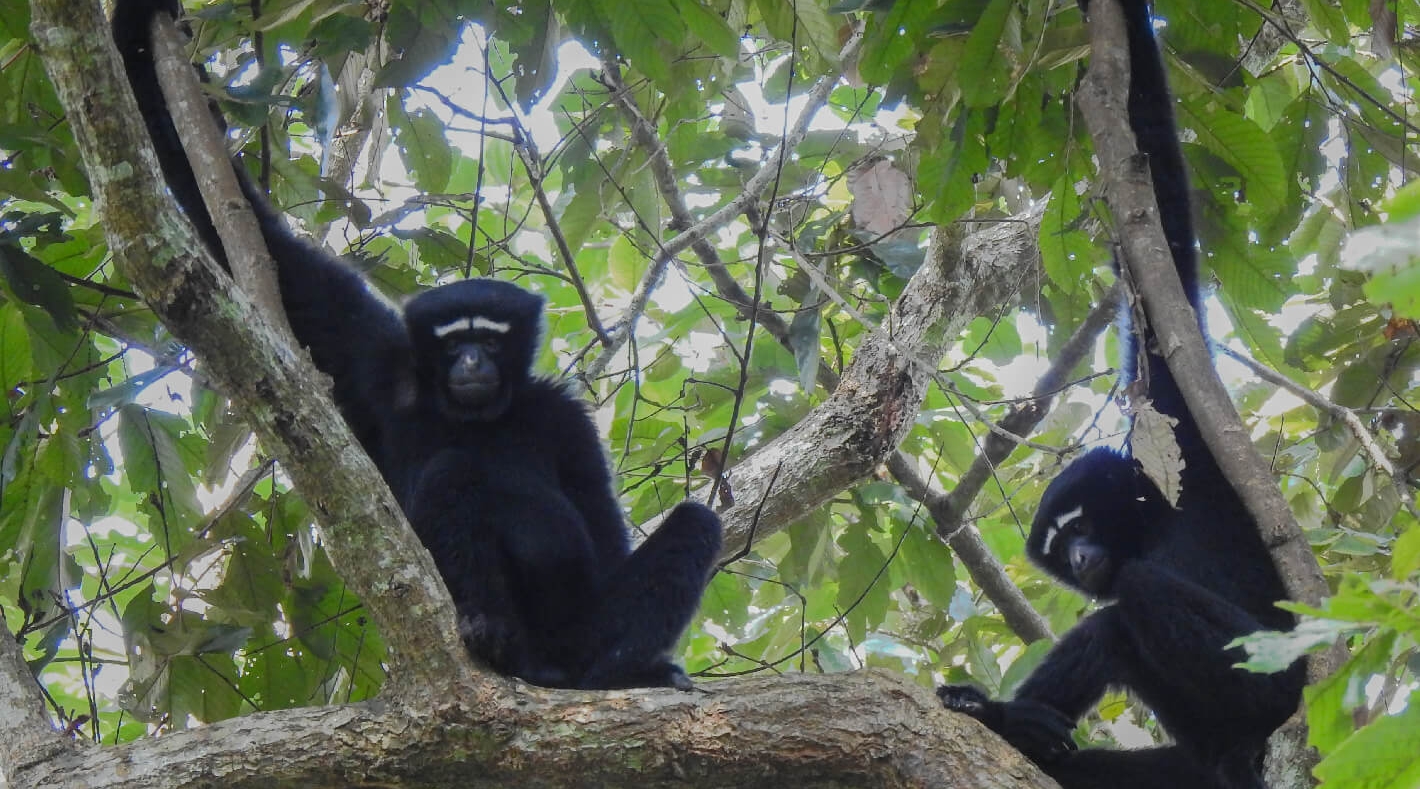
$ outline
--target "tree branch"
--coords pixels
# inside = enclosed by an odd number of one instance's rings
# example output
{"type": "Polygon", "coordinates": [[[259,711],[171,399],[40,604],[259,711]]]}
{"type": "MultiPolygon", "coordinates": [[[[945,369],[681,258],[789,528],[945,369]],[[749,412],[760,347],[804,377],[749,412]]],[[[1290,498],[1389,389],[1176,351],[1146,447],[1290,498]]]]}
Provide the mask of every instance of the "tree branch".
{"type": "Polygon", "coordinates": [[[1266,366],[1249,356],[1222,345],[1217,345],[1219,351],[1245,366],[1260,378],[1273,384],[1292,394],[1322,412],[1343,423],[1356,439],[1374,470],[1392,481],[1400,501],[1414,513],[1415,509],[1414,499],[1404,474],[1398,471],[1375,437],[1365,426],[1355,411],[1331,401],[1314,391],[1298,384],[1281,373],[1266,366]]]}
{"type": "MultiPolygon", "coordinates": [[[[1029,603],[981,538],[980,533],[963,519],[971,504],[998,468],[1020,444],[992,431],[984,438],[982,450],[950,493],[935,491],[920,477],[905,456],[896,453],[887,466],[903,485],[909,496],[925,505],[934,521],[937,534],[951,546],[976,584],[996,606],[1013,632],[1025,642],[1055,638],[1048,623],[1029,603]]],[[[1000,424],[1013,435],[1028,435],[1049,412],[1055,395],[1067,384],[1070,375],[1093,349],[1100,335],[1113,319],[1120,299],[1120,289],[1116,286],[1101,300],[1061,348],[1047,371],[1037,382],[1032,397],[1014,408],[1000,424]]]]}
{"type": "Polygon", "coordinates": [[[71,750],[15,773],[15,786],[54,789],[169,789],[218,785],[235,789],[295,786],[317,789],[354,786],[479,787],[621,786],[690,788],[731,786],[956,787],[963,789],[1023,789],[1053,785],[1037,768],[967,717],[946,712],[930,691],[884,671],[828,675],[795,675],[717,683],[707,692],[626,691],[613,694],[531,690],[489,696],[473,686],[446,685],[439,708],[432,711],[369,703],[259,713],[191,730],[102,749],[71,750]]]}
{"type": "MultiPolygon", "coordinates": [[[[973,577],[1022,639],[1054,638],[1047,623],[1038,615],[976,533],[953,527],[945,530],[939,519],[937,532],[948,538],[973,577]]],[[[637,142],[650,152],[649,158],[662,198],[677,223],[689,223],[692,217],[680,191],[668,157],[651,123],[644,117],[619,80],[616,63],[604,60],[606,71],[637,142]]],[[[1019,255],[1017,263],[1037,268],[1038,252],[1029,240],[1038,230],[1039,213],[1028,215],[1026,222],[992,225],[963,243],[985,258],[1019,255]]],[[[729,274],[714,247],[702,238],[691,246],[711,275],[718,293],[733,304],[750,304],[752,300],[729,274]]],[[[926,483],[917,476],[910,459],[895,449],[888,460],[888,468],[909,492],[927,490],[926,483]]],[[[757,316],[760,324],[783,347],[793,352],[788,325],[772,310],[762,305],[757,316]]],[[[749,527],[760,537],[785,525],[765,519],[761,500],[748,518],[749,527]]],[[[830,368],[820,365],[818,382],[830,391],[837,389],[841,379],[830,368]]],[[[942,346],[904,355],[915,360],[942,357],[942,346]]],[[[794,126],[798,134],[817,108],[810,102],[794,126]]],[[[961,499],[961,513],[985,482],[983,475],[969,495],[961,499]]],[[[981,300],[969,307],[971,315],[980,315],[991,302],[981,300]]],[[[791,252],[806,272],[818,272],[791,247],[791,252]]],[[[1030,429],[1048,410],[1048,404],[1039,407],[1037,419],[1025,429],[1030,429]]],[[[649,283],[660,274],[643,279],[643,289],[649,294],[649,283]]],[[[783,467],[777,466],[771,470],[771,481],[783,467]]],[[[765,490],[766,495],[777,495],[777,483],[774,490],[765,490]]],[[[845,57],[855,54],[855,50],[845,48],[845,57]]],[[[993,436],[997,445],[1007,440],[993,436]]],[[[1009,442],[1006,454],[1017,444],[1009,442]]],[[[745,467],[735,471],[743,477],[745,467]]],[[[824,282],[819,287],[831,292],[824,282]]],[[[635,306],[629,314],[637,314],[635,306]]]]}
{"type": "Polygon", "coordinates": [[[63,737],[54,728],[44,706],[37,681],[24,660],[19,642],[7,630],[0,633],[0,777],[8,776],[13,782],[19,774],[78,750],[76,743],[63,737]]]}
{"type": "MultiPolygon", "coordinates": [[[[33,33],[73,127],[118,264],[169,329],[199,355],[204,373],[242,406],[265,446],[279,456],[323,524],[327,550],[392,647],[393,676],[406,684],[365,703],[260,713],[110,748],[69,749],[51,728],[14,641],[0,646],[0,696],[8,739],[0,748],[12,787],[85,787],[308,786],[708,786],[764,784],[907,787],[1047,787],[1050,781],[974,723],[947,713],[927,689],[875,671],[722,683],[699,693],[652,690],[600,693],[531,689],[514,681],[473,673],[453,627],[454,613],[431,562],[326,397],[305,355],[293,352],[207,255],[168,196],[126,86],[99,5],[95,0],[33,0],[33,33]]],[[[835,415],[861,425],[851,436],[879,458],[910,424],[928,378],[890,348],[941,348],[959,313],[1011,280],[1010,266],[993,259],[973,266],[954,260],[955,240],[940,232],[918,289],[905,294],[838,390],[847,405],[878,399],[876,411],[835,415]]]]}
{"type": "Polygon", "coordinates": [[[201,88],[174,20],[165,14],[156,14],[152,23],[152,52],[159,81],[212,222],[227,256],[227,263],[236,282],[273,324],[289,334],[278,286],[275,267],[266,248],[261,230],[242,193],[220,129],[213,123],[208,101],[201,88]]]}

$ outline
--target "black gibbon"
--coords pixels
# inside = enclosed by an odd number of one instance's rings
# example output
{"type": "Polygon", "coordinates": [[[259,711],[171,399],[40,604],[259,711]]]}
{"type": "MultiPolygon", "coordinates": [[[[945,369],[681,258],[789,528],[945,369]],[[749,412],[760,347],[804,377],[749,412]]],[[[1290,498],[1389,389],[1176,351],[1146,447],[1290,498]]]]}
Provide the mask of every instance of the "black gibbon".
{"type": "MultiPolygon", "coordinates": [[[[1057,580],[1107,604],[1070,629],[1008,701],[995,701],[972,686],[944,686],[937,692],[948,708],[975,716],[1023,752],[1067,789],[1236,789],[1262,786],[1261,760],[1268,736],[1297,708],[1304,679],[1301,661],[1280,674],[1260,674],[1233,667],[1246,656],[1225,646],[1236,638],[1263,629],[1291,629],[1294,617],[1273,605],[1285,597],[1285,590],[1247,509],[1211,455],[1147,326],[1136,346],[1127,341],[1122,366],[1126,381],[1143,376],[1156,410],[1178,420],[1174,432],[1185,463],[1177,509],[1170,505],[1129,452],[1097,447],[1076,460],[1051,482],[1041,500],[1026,544],[1028,556],[1057,580]],[[1075,749],[1070,730],[1109,688],[1126,688],[1148,705],[1175,744],[1139,750],[1075,749]]],[[[1122,0],[1127,22],[1131,77],[1127,112],[1140,149],[1148,158],[1163,226],[1181,280],[1196,312],[1202,313],[1197,257],[1186,175],[1162,59],[1153,30],[1149,5],[1143,0],[1122,0]]],[[[1120,331],[1132,335],[1126,316],[1120,331]]]]}
{"type": "MultiPolygon", "coordinates": [[[[587,688],[658,686],[690,687],[689,679],[669,654],[697,608],[722,542],[719,519],[709,508],[689,501],[677,506],[651,537],[633,552],[607,459],[586,405],[559,384],[531,373],[541,334],[543,299],[513,284],[484,278],[455,282],[421,293],[400,309],[375,294],[355,269],[292,232],[239,163],[233,163],[277,268],[283,305],[295,335],[334,382],[334,399],[360,442],[376,463],[425,546],[429,549],[460,613],[460,628],[471,651],[497,671],[545,686],[587,688]]],[[[173,0],[117,0],[112,31],[172,192],[218,261],[226,260],[158,84],[150,47],[150,23],[159,13],[177,17],[181,5],[173,0]]]]}

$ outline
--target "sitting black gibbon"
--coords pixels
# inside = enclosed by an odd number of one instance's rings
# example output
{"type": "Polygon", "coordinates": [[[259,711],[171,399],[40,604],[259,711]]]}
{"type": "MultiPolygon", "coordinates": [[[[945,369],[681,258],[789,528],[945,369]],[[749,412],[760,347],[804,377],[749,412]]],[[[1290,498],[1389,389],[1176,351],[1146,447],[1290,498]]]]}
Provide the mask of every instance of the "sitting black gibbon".
{"type": "MultiPolygon", "coordinates": [[[[531,374],[540,339],[543,299],[511,283],[481,278],[447,284],[417,295],[400,310],[376,295],[354,269],[291,232],[239,163],[236,171],[276,264],[284,308],[297,338],[334,382],[334,399],[432,555],[460,613],[460,626],[471,651],[495,670],[544,686],[597,689],[664,686],[690,688],[689,678],[669,655],[697,608],[721,545],[720,521],[710,508],[688,501],[677,506],[654,534],[633,552],[607,459],[587,407],[560,384],[531,374]]],[[[149,45],[149,24],[158,14],[178,15],[181,6],[172,0],[119,0],[113,13],[113,33],[170,188],[216,259],[226,259],[159,88],[149,45]]]]}
{"type": "MultiPolygon", "coordinates": [[[[1210,453],[1147,327],[1137,346],[1126,348],[1122,365],[1127,380],[1140,376],[1140,354],[1148,393],[1159,412],[1178,419],[1175,436],[1185,461],[1177,510],[1171,506],[1129,453],[1097,447],[1076,460],[1051,482],[1041,500],[1026,545],[1028,556],[1057,580],[1107,604],[1086,617],[1059,641],[1008,702],[992,700],[972,686],[945,686],[937,691],[947,708],[975,716],[1043,768],[1066,789],[1233,789],[1264,786],[1260,765],[1268,736],[1298,707],[1304,676],[1301,661],[1280,674],[1257,674],[1233,666],[1246,658],[1241,649],[1224,647],[1236,638],[1262,629],[1291,629],[1294,617],[1274,605],[1286,593],[1248,511],[1210,453]],[[1075,749],[1071,729],[1108,688],[1126,688],[1147,704],[1175,744],[1139,750],[1075,749]]],[[[1122,0],[1127,22],[1131,74],[1128,113],[1140,150],[1148,156],[1164,229],[1181,280],[1196,312],[1202,313],[1196,245],[1190,212],[1187,180],[1162,59],[1145,0],[1122,0]]]]}

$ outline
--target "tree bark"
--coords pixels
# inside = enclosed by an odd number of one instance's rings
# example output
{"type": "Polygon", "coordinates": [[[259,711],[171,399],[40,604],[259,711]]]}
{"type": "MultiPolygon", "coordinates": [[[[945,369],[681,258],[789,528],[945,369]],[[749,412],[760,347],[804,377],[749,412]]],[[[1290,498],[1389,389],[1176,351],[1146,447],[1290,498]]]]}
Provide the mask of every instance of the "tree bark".
{"type": "Polygon", "coordinates": [[[895,675],[874,671],[719,682],[694,692],[643,690],[608,693],[545,690],[498,678],[443,683],[437,701],[408,705],[390,700],[259,713],[113,747],[79,746],[45,727],[16,732],[13,702],[29,708],[33,726],[37,692],[27,699],[8,691],[27,679],[15,642],[5,639],[0,652],[0,733],[23,736],[33,758],[26,758],[10,735],[0,745],[12,789],[134,789],[405,787],[476,789],[480,787],[737,787],[776,786],[1002,789],[1054,786],[1034,765],[968,717],[945,712],[931,692],[895,675]]]}

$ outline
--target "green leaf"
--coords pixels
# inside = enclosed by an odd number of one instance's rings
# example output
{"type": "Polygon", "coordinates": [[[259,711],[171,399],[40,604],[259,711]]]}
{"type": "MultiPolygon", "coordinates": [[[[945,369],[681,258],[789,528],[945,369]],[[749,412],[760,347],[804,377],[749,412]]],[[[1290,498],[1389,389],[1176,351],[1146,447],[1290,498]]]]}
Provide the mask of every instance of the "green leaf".
{"type": "Polygon", "coordinates": [[[397,230],[392,233],[395,237],[413,241],[419,265],[440,273],[460,271],[471,262],[482,272],[478,265],[479,257],[475,255],[470,262],[468,244],[461,239],[446,230],[435,228],[417,228],[411,231],[403,231],[397,230]]]}
{"type": "Polygon", "coordinates": [[[42,308],[51,318],[61,332],[70,332],[78,326],[76,310],[69,287],[55,271],[14,244],[0,243],[0,276],[4,277],[15,296],[25,302],[42,308]]]}
{"type": "MultiPolygon", "coordinates": [[[[794,352],[798,373],[799,384],[802,391],[811,392],[815,389],[820,361],[820,310],[806,308],[796,313],[789,327],[789,342],[794,352]]],[[[803,301],[811,302],[818,293],[818,288],[812,288],[809,297],[803,301]]]]}
{"type": "Polygon", "coordinates": [[[1054,642],[1049,639],[1041,639],[1033,642],[1014,660],[1001,677],[1000,684],[1000,692],[1004,695],[1014,694],[1016,689],[1045,658],[1053,648],[1054,642]]]}
{"type": "Polygon", "coordinates": [[[1402,532],[1397,538],[1392,547],[1392,559],[1391,576],[1401,582],[1420,570],[1420,530],[1412,522],[1409,528],[1402,532]]]}
{"type": "Polygon", "coordinates": [[[1404,709],[1396,715],[1387,715],[1361,729],[1344,742],[1315,768],[1315,775],[1322,780],[1321,789],[1413,789],[1420,784],[1420,760],[1415,757],[1420,751],[1420,691],[1412,691],[1404,709]]]}
{"type": "Polygon", "coordinates": [[[450,178],[453,160],[453,152],[447,138],[444,124],[431,110],[423,109],[409,114],[397,97],[391,96],[387,103],[387,110],[394,126],[395,142],[405,167],[412,174],[419,189],[426,192],[441,192],[445,190],[450,178]]]}
{"type": "Polygon", "coordinates": [[[889,584],[886,572],[887,556],[871,537],[867,527],[860,523],[844,532],[837,542],[845,555],[839,563],[839,585],[837,599],[837,607],[846,614],[844,622],[854,641],[861,642],[869,631],[882,623],[889,606],[889,584]]]}
{"type": "Polygon", "coordinates": [[[1278,312],[1295,291],[1295,259],[1285,247],[1273,248],[1249,242],[1237,235],[1229,234],[1212,240],[1207,258],[1230,297],[1241,306],[1273,314],[1278,312]]]}
{"type": "Polygon", "coordinates": [[[174,364],[158,366],[142,373],[135,374],[114,386],[92,392],[86,401],[89,407],[101,410],[107,410],[131,403],[150,386],[167,375],[177,370],[179,366],[174,364]]]}
{"type": "Polygon", "coordinates": [[[892,2],[892,7],[883,15],[876,15],[868,19],[865,39],[859,64],[859,72],[864,79],[872,83],[887,84],[908,59],[918,54],[922,38],[932,22],[942,11],[932,2],[892,2]]]}
{"type": "Polygon", "coordinates": [[[980,317],[972,321],[962,339],[962,347],[974,357],[985,358],[999,365],[1005,365],[1015,360],[1022,352],[1021,338],[1014,323],[1008,320],[996,320],[991,317],[980,317]]]}
{"type": "Polygon", "coordinates": [[[557,50],[561,43],[557,34],[560,28],[549,0],[529,0],[521,4],[520,15],[528,24],[531,34],[524,40],[517,39],[509,42],[510,53],[515,56],[517,66],[514,70],[514,91],[521,109],[526,113],[542,98],[555,82],[557,75],[557,50]]]}
{"type": "Polygon", "coordinates": [[[167,532],[166,547],[173,553],[181,551],[190,535],[190,528],[202,513],[192,476],[193,469],[189,468],[179,447],[178,438],[183,428],[182,420],[171,415],[149,410],[136,404],[128,404],[119,409],[119,427],[118,434],[128,484],[133,493],[161,501],[155,505],[167,532]]]}
{"type": "Polygon", "coordinates": [[[700,40],[708,49],[721,57],[732,61],[738,59],[740,48],[740,36],[728,26],[724,18],[699,0],[679,0],[677,6],[679,14],[689,33],[700,40]]]}
{"type": "Polygon", "coordinates": [[[1263,129],[1250,119],[1209,102],[1200,106],[1186,103],[1180,106],[1191,113],[1189,128],[1197,135],[1199,143],[1233,167],[1243,180],[1236,186],[1263,217],[1270,217],[1280,210],[1287,196],[1286,177],[1276,144],[1263,129]]]}
{"type": "MultiPolygon", "coordinates": [[[[1392,634],[1382,634],[1366,642],[1361,648],[1355,651],[1341,668],[1331,675],[1304,690],[1305,706],[1308,724],[1308,743],[1324,753],[1330,753],[1356,730],[1355,710],[1367,704],[1365,687],[1373,677],[1385,671],[1390,660],[1396,637],[1392,634]]],[[[1268,634],[1266,638],[1273,638],[1278,634],[1268,634]]]]}
{"type": "Polygon", "coordinates": [[[1387,219],[1391,221],[1404,220],[1420,217],[1420,181],[1412,181],[1399,188],[1385,203],[1387,219]]]}
{"type": "Polygon", "coordinates": [[[599,0],[602,14],[610,28],[617,47],[627,58],[632,66],[649,77],[659,86],[668,91],[672,86],[670,63],[661,48],[678,48],[684,40],[685,27],[674,3],[663,0],[599,0]]]}
{"type": "Polygon", "coordinates": [[[1333,0],[1301,0],[1301,4],[1310,20],[1312,25],[1323,32],[1330,41],[1336,43],[1349,42],[1351,37],[1350,31],[1341,10],[1333,0]]]}
{"type": "Polygon", "coordinates": [[[1038,239],[1045,272],[1052,282],[1066,294],[1079,292],[1081,283],[1093,280],[1093,269],[1099,253],[1096,243],[1080,227],[1085,211],[1076,189],[1076,178],[1066,172],[1052,185],[1048,205],[1042,217],[1038,239]]]}
{"type": "Polygon", "coordinates": [[[831,557],[834,543],[829,518],[820,510],[788,526],[789,549],[780,562],[780,577],[787,582],[797,584],[817,583],[821,581],[831,557]]]}
{"type": "Polygon", "coordinates": [[[825,64],[837,62],[837,32],[841,19],[830,14],[824,6],[817,2],[784,2],[780,0],[758,0],[757,4],[769,33],[783,41],[792,42],[799,47],[804,47],[812,56],[803,66],[810,72],[820,71],[825,64]]]}
{"type": "Polygon", "coordinates": [[[22,381],[29,379],[33,373],[30,340],[24,317],[20,310],[12,304],[0,302],[0,396],[6,396],[22,381]]]}
{"type": "Polygon", "coordinates": [[[907,571],[912,586],[925,597],[930,604],[942,611],[948,610],[957,591],[953,555],[949,547],[928,528],[910,527],[899,551],[899,556],[907,571]]]}
{"type": "Polygon", "coordinates": [[[171,658],[167,668],[169,713],[175,720],[184,721],[190,716],[199,721],[208,722],[233,717],[243,710],[244,702],[236,690],[238,680],[235,663],[230,655],[206,655],[194,656],[182,655],[171,658]]]}
{"type": "Polygon", "coordinates": [[[1420,231],[1420,217],[1359,229],[1348,239],[1342,253],[1348,268],[1369,273],[1371,277],[1364,287],[1365,294],[1374,303],[1391,306],[1400,317],[1420,318],[1420,255],[1417,251],[1416,240],[1420,231]]]}
{"type": "Polygon", "coordinates": [[[972,617],[963,628],[963,633],[966,640],[968,663],[973,668],[972,677],[990,689],[1000,690],[1003,679],[997,656],[990,646],[990,640],[984,638],[983,620],[979,617],[972,617]]]}
{"type": "Polygon", "coordinates": [[[953,123],[947,140],[944,145],[924,154],[918,173],[919,190],[932,200],[931,215],[936,221],[947,222],[955,219],[971,205],[975,197],[974,175],[987,168],[987,159],[980,135],[985,123],[985,112],[967,110],[958,114],[953,123]]]}
{"type": "Polygon", "coordinates": [[[970,107],[981,108],[997,105],[1002,99],[1011,73],[1011,62],[1004,50],[1005,35],[1008,21],[1016,6],[1015,0],[992,0],[968,38],[963,57],[963,73],[970,73],[970,78],[961,79],[960,86],[964,102],[970,107]]]}
{"type": "Polygon", "coordinates": [[[23,168],[7,167],[0,169],[0,193],[12,197],[48,205],[63,212],[72,213],[71,209],[48,193],[43,187],[35,183],[34,175],[23,168]]]}
{"type": "Polygon", "coordinates": [[[436,67],[450,59],[458,42],[458,33],[464,26],[458,23],[461,15],[452,0],[427,0],[419,3],[395,3],[390,6],[386,37],[393,51],[399,53],[399,58],[387,64],[376,77],[375,87],[405,87],[419,82],[436,67]]]}

